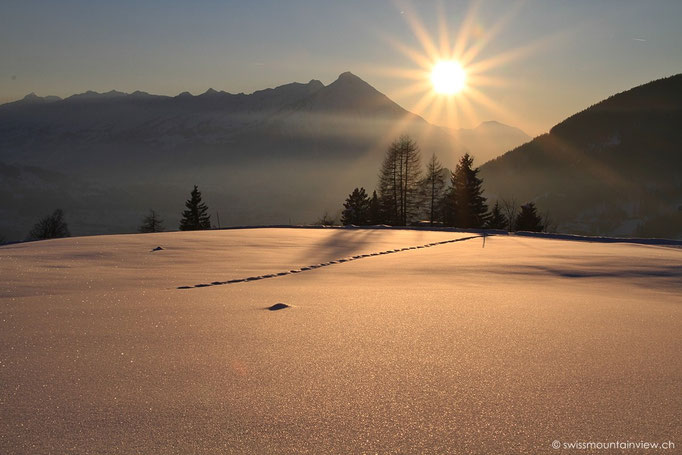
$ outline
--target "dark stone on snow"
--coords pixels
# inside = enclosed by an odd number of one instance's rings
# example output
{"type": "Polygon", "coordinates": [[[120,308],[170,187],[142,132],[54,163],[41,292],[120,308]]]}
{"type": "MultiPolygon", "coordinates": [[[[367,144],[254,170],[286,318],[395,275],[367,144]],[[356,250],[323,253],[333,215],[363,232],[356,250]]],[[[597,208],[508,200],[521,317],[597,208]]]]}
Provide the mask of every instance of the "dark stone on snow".
{"type": "Polygon", "coordinates": [[[290,306],[284,303],[277,303],[267,308],[270,311],[274,311],[283,309],[290,308],[290,306]]]}

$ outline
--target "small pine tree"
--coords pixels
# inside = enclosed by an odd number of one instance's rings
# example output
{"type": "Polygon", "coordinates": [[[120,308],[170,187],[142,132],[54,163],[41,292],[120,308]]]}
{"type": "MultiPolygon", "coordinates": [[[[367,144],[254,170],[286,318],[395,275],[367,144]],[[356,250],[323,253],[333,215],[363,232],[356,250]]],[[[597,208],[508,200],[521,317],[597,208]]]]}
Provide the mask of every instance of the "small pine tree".
{"type": "Polygon", "coordinates": [[[486,227],[490,229],[506,229],[508,226],[508,221],[506,217],[503,213],[498,201],[497,200],[488,218],[487,222],[486,227]]]}
{"type": "Polygon", "coordinates": [[[154,210],[150,210],[150,214],[144,217],[142,224],[138,229],[140,233],[149,233],[162,232],[164,229],[163,225],[163,221],[154,210]]]}
{"type": "Polygon", "coordinates": [[[381,202],[375,190],[373,194],[369,201],[368,220],[369,225],[376,225],[384,223],[382,216],[381,206],[381,202]]]}
{"type": "Polygon", "coordinates": [[[364,225],[368,224],[370,201],[364,188],[355,188],[351,194],[347,198],[344,204],[344,209],[341,216],[341,223],[344,225],[364,225]]]}
{"type": "Polygon", "coordinates": [[[34,225],[28,236],[28,240],[37,240],[68,237],[71,236],[67,225],[64,219],[64,215],[62,209],[56,209],[51,215],[47,215],[34,225]]]}
{"type": "Polygon", "coordinates": [[[460,160],[451,176],[451,187],[445,199],[444,215],[446,223],[461,228],[483,228],[487,219],[487,211],[486,198],[482,196],[483,191],[482,184],[482,180],[478,176],[479,168],[473,168],[473,158],[467,152],[460,160]]]}
{"type": "Polygon", "coordinates": [[[521,206],[521,210],[516,218],[515,227],[517,231],[524,231],[541,232],[544,228],[541,217],[537,214],[537,210],[534,203],[530,202],[521,206]]]}
{"type": "Polygon", "coordinates": [[[202,202],[201,193],[195,184],[190,197],[186,202],[185,205],[187,209],[183,211],[179,229],[184,231],[189,230],[205,230],[211,228],[210,216],[208,213],[208,208],[205,203],[202,202]]]}
{"type": "Polygon", "coordinates": [[[443,192],[445,187],[445,176],[444,169],[434,153],[427,165],[427,170],[426,175],[422,183],[423,187],[423,191],[428,205],[429,219],[431,226],[439,217],[439,213],[438,206],[443,196],[443,192]]]}

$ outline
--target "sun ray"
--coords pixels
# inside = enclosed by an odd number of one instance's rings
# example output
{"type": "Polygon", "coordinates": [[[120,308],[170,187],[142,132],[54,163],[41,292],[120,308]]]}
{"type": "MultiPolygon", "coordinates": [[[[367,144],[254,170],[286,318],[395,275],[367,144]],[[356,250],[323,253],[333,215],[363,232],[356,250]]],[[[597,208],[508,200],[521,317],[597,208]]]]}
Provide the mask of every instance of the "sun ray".
{"type": "Polygon", "coordinates": [[[437,5],[438,11],[437,18],[438,16],[438,27],[439,43],[440,49],[439,54],[440,58],[445,59],[451,59],[450,50],[449,32],[446,20],[446,16],[443,4],[440,0],[437,5]]]}
{"type": "Polygon", "coordinates": [[[404,16],[414,35],[418,40],[422,46],[423,49],[431,60],[436,60],[439,56],[438,50],[434,42],[429,35],[418,16],[410,4],[399,1],[398,4],[404,12],[404,16]]]}
{"type": "Polygon", "coordinates": [[[428,79],[430,73],[423,69],[413,69],[397,67],[381,66],[367,66],[362,68],[364,73],[371,73],[375,75],[397,77],[409,80],[424,81],[428,79]]]}
{"type": "Polygon", "coordinates": [[[478,9],[479,1],[473,1],[470,5],[467,13],[460,27],[460,29],[451,52],[452,58],[460,60],[459,59],[464,50],[467,46],[471,35],[471,30],[474,24],[476,18],[476,14],[478,9]]]}
{"type": "MultiPolygon", "coordinates": [[[[405,86],[391,91],[391,97],[410,97],[410,110],[432,123],[454,129],[480,121],[483,116],[495,115],[506,121],[514,118],[513,113],[482,90],[486,88],[506,88],[524,84],[523,80],[507,76],[503,78],[497,70],[512,62],[517,61],[546,48],[560,37],[565,36],[566,31],[556,32],[547,37],[492,55],[488,50],[491,43],[509,28],[510,21],[519,14],[526,0],[517,0],[489,26],[480,22],[478,16],[481,0],[471,0],[456,28],[449,28],[447,21],[447,4],[442,0],[436,0],[436,29],[429,31],[411,3],[406,0],[394,0],[419,45],[412,47],[388,35],[381,36],[385,41],[415,64],[413,68],[377,68],[375,72],[403,79],[411,82],[405,86]]],[[[401,123],[395,130],[400,130],[405,124],[401,123]]]]}
{"type": "Polygon", "coordinates": [[[418,65],[422,68],[427,68],[431,65],[432,61],[429,57],[391,37],[387,35],[382,34],[380,37],[404,55],[414,61],[418,65]]]}
{"type": "Polygon", "coordinates": [[[435,97],[435,99],[428,110],[425,110],[425,118],[432,118],[441,116],[443,107],[445,101],[444,97],[435,97]]]}
{"type": "Polygon", "coordinates": [[[392,90],[390,93],[390,98],[395,99],[403,97],[418,95],[431,90],[430,84],[427,79],[423,81],[417,82],[404,86],[396,90],[392,90]]]}
{"type": "Polygon", "coordinates": [[[507,77],[503,78],[490,75],[477,74],[473,74],[469,73],[467,76],[467,80],[471,85],[479,87],[508,87],[513,85],[513,81],[507,77]]]}
{"type": "Polygon", "coordinates": [[[464,65],[467,65],[474,60],[493,38],[495,38],[518,13],[524,2],[520,1],[517,1],[508,12],[491,27],[487,31],[480,40],[466,50],[459,58],[460,62],[464,65]]]}
{"type": "MultiPolygon", "coordinates": [[[[475,112],[470,100],[470,96],[464,95],[459,100],[458,107],[462,110],[463,116],[467,118],[467,121],[477,123],[478,117],[475,112]]],[[[462,125],[457,125],[460,126],[462,125]]]]}
{"type": "Polygon", "coordinates": [[[399,135],[404,133],[405,127],[413,121],[415,115],[420,116],[426,106],[433,103],[434,93],[429,90],[422,95],[413,108],[409,111],[384,134],[374,144],[371,148],[373,150],[380,150],[384,148],[399,135]]]}
{"type": "Polygon", "coordinates": [[[474,74],[486,71],[496,67],[500,67],[507,63],[519,60],[541,51],[549,48],[559,40],[567,35],[568,30],[564,29],[547,36],[524,45],[476,62],[472,62],[467,65],[467,69],[470,73],[474,74]]]}
{"type": "Polygon", "coordinates": [[[468,92],[473,100],[480,104],[484,106],[491,111],[498,115],[502,116],[504,120],[511,118],[514,116],[512,112],[502,106],[480,91],[470,86],[468,92]]]}

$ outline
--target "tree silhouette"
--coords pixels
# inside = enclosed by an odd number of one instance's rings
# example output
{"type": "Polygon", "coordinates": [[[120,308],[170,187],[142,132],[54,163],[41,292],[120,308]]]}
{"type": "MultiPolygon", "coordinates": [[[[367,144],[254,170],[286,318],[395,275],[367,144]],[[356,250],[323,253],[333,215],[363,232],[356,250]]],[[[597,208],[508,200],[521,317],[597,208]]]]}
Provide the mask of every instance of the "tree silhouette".
{"type": "Polygon", "coordinates": [[[326,211],[325,211],[321,217],[315,222],[316,225],[327,226],[332,226],[336,224],[336,218],[332,216],[326,211]]]}
{"type": "Polygon", "coordinates": [[[528,231],[539,232],[543,230],[542,219],[538,214],[534,203],[530,202],[521,206],[521,210],[518,215],[515,222],[515,227],[517,231],[528,231]]]}
{"type": "Polygon", "coordinates": [[[144,217],[142,224],[138,229],[140,233],[149,233],[160,232],[164,231],[163,221],[154,210],[150,210],[150,214],[144,217]]]}
{"type": "Polygon", "coordinates": [[[208,208],[205,203],[202,202],[201,193],[195,184],[190,197],[185,203],[187,210],[183,211],[179,229],[184,231],[191,230],[205,230],[211,228],[210,217],[208,214],[208,208]]]}
{"type": "Polygon", "coordinates": [[[51,215],[47,215],[36,223],[28,235],[28,240],[37,240],[68,237],[71,236],[67,225],[64,219],[64,215],[62,209],[56,209],[51,215]]]}
{"type": "Polygon", "coordinates": [[[376,191],[375,189],[372,196],[369,201],[368,218],[368,224],[374,225],[383,224],[384,222],[383,217],[382,219],[381,203],[376,191]]]}
{"type": "Polygon", "coordinates": [[[389,224],[400,225],[407,225],[418,210],[419,184],[421,172],[420,165],[420,153],[416,143],[408,135],[403,135],[389,146],[380,171],[379,180],[379,196],[382,202],[384,215],[389,224]]]}
{"type": "Polygon", "coordinates": [[[428,205],[430,223],[432,226],[439,213],[438,207],[439,201],[442,199],[445,186],[445,178],[444,169],[434,153],[427,165],[426,175],[422,183],[425,195],[428,205]]]}
{"type": "Polygon", "coordinates": [[[341,224],[346,225],[364,225],[368,224],[370,201],[364,188],[355,188],[351,194],[347,197],[341,217],[341,224]]]}
{"type": "Polygon", "coordinates": [[[506,217],[502,212],[499,202],[500,201],[496,201],[491,212],[487,221],[486,227],[492,229],[506,229],[508,226],[508,221],[506,217]]]}
{"type": "Polygon", "coordinates": [[[482,180],[477,175],[480,169],[476,168],[472,168],[473,163],[473,159],[467,152],[460,160],[451,176],[451,188],[447,195],[445,200],[444,215],[446,223],[461,228],[483,228],[487,219],[487,211],[486,198],[482,196],[483,191],[482,186],[482,180]]]}
{"type": "Polygon", "coordinates": [[[506,199],[502,199],[502,209],[504,213],[508,223],[507,230],[510,232],[514,231],[515,226],[514,225],[517,217],[518,209],[518,204],[515,198],[506,199]]]}

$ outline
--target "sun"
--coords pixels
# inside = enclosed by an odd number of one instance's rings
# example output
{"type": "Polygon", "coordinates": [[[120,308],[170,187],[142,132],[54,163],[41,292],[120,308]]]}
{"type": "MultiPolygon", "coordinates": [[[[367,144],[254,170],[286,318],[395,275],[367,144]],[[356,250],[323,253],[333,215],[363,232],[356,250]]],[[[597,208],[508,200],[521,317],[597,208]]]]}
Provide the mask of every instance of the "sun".
{"type": "MultiPolygon", "coordinates": [[[[501,103],[495,94],[503,93],[515,84],[515,77],[504,76],[503,67],[510,63],[546,49],[553,43],[572,32],[559,30],[548,36],[542,36],[536,40],[496,52],[491,44],[507,27],[513,17],[520,13],[523,2],[507,2],[511,5],[504,9],[497,20],[488,24],[480,19],[478,12],[480,2],[472,0],[466,13],[459,8],[456,14],[445,6],[445,2],[438,2],[436,18],[438,22],[425,24],[418,16],[410,0],[394,0],[412,35],[396,36],[391,32],[377,30],[378,35],[391,47],[411,61],[410,66],[369,66],[380,75],[410,81],[389,93],[392,99],[403,99],[410,111],[437,125],[455,129],[475,125],[492,116],[502,121],[513,121],[517,114],[501,103]],[[447,18],[457,18],[458,23],[451,27],[447,22],[447,18]],[[417,47],[404,40],[416,41],[417,47]]],[[[386,136],[402,131],[411,120],[411,116],[405,116],[386,136]]]]}
{"type": "Polygon", "coordinates": [[[465,85],[466,81],[466,74],[463,68],[459,62],[452,60],[441,60],[436,63],[432,69],[430,78],[435,92],[444,95],[453,95],[461,92],[465,85]]]}

